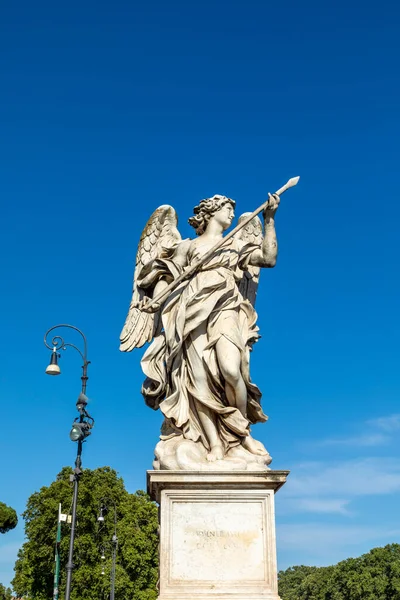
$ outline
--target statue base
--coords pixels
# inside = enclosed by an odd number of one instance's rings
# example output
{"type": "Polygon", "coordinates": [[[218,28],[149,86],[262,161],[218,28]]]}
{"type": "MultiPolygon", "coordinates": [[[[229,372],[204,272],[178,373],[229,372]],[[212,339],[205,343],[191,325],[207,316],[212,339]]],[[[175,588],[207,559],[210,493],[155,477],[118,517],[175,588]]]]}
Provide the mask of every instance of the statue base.
{"type": "Polygon", "coordinates": [[[155,449],[155,459],[152,466],[156,470],[191,471],[206,471],[211,472],[220,471],[263,471],[270,470],[269,464],[271,463],[272,459],[268,452],[258,456],[249,452],[240,445],[231,448],[222,460],[211,462],[207,459],[208,452],[201,442],[196,442],[185,439],[182,435],[159,441],[155,449]]]}
{"type": "Polygon", "coordinates": [[[160,557],[159,600],[278,600],[274,502],[274,494],[285,482],[289,472],[272,470],[261,472],[238,471],[234,472],[186,471],[147,471],[148,494],[160,505],[160,557]]]}

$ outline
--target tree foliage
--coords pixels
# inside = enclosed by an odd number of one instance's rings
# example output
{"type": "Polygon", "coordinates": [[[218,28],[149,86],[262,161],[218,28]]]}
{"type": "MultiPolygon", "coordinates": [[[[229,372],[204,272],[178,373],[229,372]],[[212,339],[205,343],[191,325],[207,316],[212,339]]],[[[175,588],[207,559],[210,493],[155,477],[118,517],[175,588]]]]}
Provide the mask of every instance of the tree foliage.
{"type": "Polygon", "coordinates": [[[0,502],[0,533],[4,534],[11,530],[15,528],[18,522],[18,519],[16,511],[2,502],[0,502]]]}
{"type": "MultiPolygon", "coordinates": [[[[109,466],[93,470],[85,469],[80,481],[77,514],[77,525],[73,559],[74,565],[71,600],[100,600],[109,598],[111,565],[111,541],[114,530],[114,501],[117,511],[117,528],[118,544],[115,595],[116,600],[153,600],[157,599],[156,586],[158,567],[158,526],[157,509],[144,492],[128,493],[121,478],[109,466]],[[103,497],[109,498],[104,524],[97,521],[101,502],[103,497]],[[106,558],[101,560],[102,548],[106,558]],[[104,565],[105,575],[100,574],[104,565]]],[[[71,468],[64,468],[53,483],[30,496],[24,513],[26,541],[19,552],[12,584],[17,596],[26,596],[35,600],[47,600],[53,596],[54,553],[56,535],[58,506],[61,501],[63,514],[69,512],[72,500],[72,485],[69,480],[71,468]]],[[[68,553],[70,525],[63,523],[60,549],[61,563],[60,597],[63,597],[65,586],[65,569],[68,553]]]]}
{"type": "Polygon", "coordinates": [[[6,588],[4,585],[0,584],[0,600],[11,600],[12,598],[12,591],[10,588],[6,588]]]}
{"type": "Polygon", "coordinates": [[[375,548],[368,553],[358,558],[351,558],[341,562],[332,567],[309,567],[303,566],[293,567],[279,573],[279,592],[282,600],[400,600],[400,544],[393,544],[380,548],[375,548]]]}

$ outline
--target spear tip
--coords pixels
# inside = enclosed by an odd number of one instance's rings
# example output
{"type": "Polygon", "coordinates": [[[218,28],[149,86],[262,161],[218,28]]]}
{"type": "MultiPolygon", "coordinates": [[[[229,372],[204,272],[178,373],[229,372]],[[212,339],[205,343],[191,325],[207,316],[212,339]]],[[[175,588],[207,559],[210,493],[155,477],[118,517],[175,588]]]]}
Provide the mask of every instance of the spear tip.
{"type": "Polygon", "coordinates": [[[299,176],[289,179],[289,181],[287,183],[287,187],[291,187],[296,186],[300,178],[300,176],[299,176]]]}

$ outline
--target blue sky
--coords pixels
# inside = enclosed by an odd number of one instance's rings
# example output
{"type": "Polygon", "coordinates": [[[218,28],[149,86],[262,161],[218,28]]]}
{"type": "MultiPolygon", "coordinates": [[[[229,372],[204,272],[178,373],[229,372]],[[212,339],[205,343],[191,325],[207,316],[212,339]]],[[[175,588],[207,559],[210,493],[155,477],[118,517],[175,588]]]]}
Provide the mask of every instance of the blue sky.
{"type": "MultiPolygon", "coordinates": [[[[252,209],[291,176],[301,175],[300,185],[285,195],[276,220],[280,251],[277,268],[262,274],[257,308],[262,337],[253,354],[252,376],[264,393],[264,407],[271,420],[254,431],[274,456],[273,467],[293,471],[277,498],[279,567],[297,564],[329,564],[399,539],[400,425],[398,227],[399,51],[398,34],[400,7],[394,2],[290,2],[240,1],[167,2],[89,1],[64,3],[19,1],[0,8],[0,195],[2,202],[0,246],[2,261],[0,327],[2,342],[0,394],[3,409],[1,498],[21,512],[29,495],[52,481],[63,465],[73,464],[75,449],[68,437],[80,384],[80,359],[71,349],[62,354],[62,378],[49,378],[43,373],[50,355],[41,342],[45,329],[64,321],[80,327],[88,337],[90,364],[88,390],[96,426],[84,449],[83,465],[90,468],[111,464],[123,477],[130,492],[143,487],[159,432],[160,415],[145,407],[141,397],[140,350],[126,356],[118,352],[118,337],[129,304],[136,246],[146,219],[159,204],[172,204],[179,213],[182,237],[192,235],[187,220],[200,198],[220,192],[236,199],[238,214],[252,209]]],[[[0,539],[0,581],[7,585],[23,534],[22,519],[17,529],[0,539]]]]}

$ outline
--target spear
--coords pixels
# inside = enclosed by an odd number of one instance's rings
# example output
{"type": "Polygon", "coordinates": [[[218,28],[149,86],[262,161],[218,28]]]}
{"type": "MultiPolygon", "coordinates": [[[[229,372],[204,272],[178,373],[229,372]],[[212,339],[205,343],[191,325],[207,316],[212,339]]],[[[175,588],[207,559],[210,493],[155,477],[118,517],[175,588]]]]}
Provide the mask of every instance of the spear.
{"type": "MultiPolygon", "coordinates": [[[[191,276],[194,273],[205,263],[230,239],[241,229],[251,222],[253,218],[263,211],[267,207],[269,200],[268,199],[247,217],[205,254],[198,262],[186,268],[183,273],[171,282],[159,295],[142,305],[141,309],[147,312],[154,312],[159,309],[159,304],[184,280],[191,276]]],[[[280,196],[288,189],[297,185],[300,178],[299,176],[289,179],[287,183],[273,194],[280,196]]]]}

